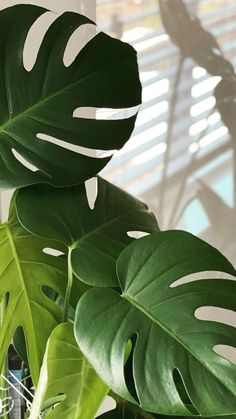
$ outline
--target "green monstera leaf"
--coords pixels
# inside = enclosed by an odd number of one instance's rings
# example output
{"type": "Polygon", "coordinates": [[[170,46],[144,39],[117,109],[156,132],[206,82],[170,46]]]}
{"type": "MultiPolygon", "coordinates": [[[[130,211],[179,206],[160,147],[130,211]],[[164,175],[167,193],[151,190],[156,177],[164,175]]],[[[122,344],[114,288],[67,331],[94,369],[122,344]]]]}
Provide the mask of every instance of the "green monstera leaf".
{"type": "Polygon", "coordinates": [[[58,240],[63,243],[71,249],[71,262],[74,273],[81,280],[88,284],[93,285],[95,280],[97,285],[99,280],[99,286],[117,286],[116,267],[116,260],[123,249],[132,242],[133,238],[128,236],[127,232],[142,231],[149,233],[158,231],[158,226],[154,216],[143,203],[101,178],[98,178],[96,202],[93,209],[90,208],[84,185],[68,188],[56,189],[47,185],[36,185],[24,188],[19,193],[16,200],[18,216],[25,228],[34,233],[58,240]]]}
{"type": "MultiPolygon", "coordinates": [[[[148,412],[145,411],[139,407],[118,397],[112,393],[111,394],[116,403],[116,407],[114,409],[100,415],[98,419],[188,419],[193,418],[193,416],[166,416],[148,412]]],[[[225,416],[211,416],[211,419],[226,419],[225,416]]],[[[236,419],[236,415],[228,415],[227,419],[236,419]]],[[[208,417],[198,416],[198,418],[206,419],[208,417]]],[[[195,418],[197,419],[197,415],[195,418]]]]}
{"type": "Polygon", "coordinates": [[[55,404],[54,408],[48,410],[45,418],[52,419],[64,418],[69,419],[89,419],[94,418],[100,405],[108,392],[108,387],[104,384],[80,351],[74,337],[73,329],[73,325],[69,323],[62,323],[55,328],[48,342],[40,375],[39,385],[38,386],[31,411],[30,418],[34,419],[38,417],[44,406],[49,406],[58,399],[59,403],[55,404]]]}
{"type": "Polygon", "coordinates": [[[99,419],[157,419],[161,419],[162,417],[155,414],[149,413],[144,411],[138,407],[131,403],[124,401],[126,400],[118,399],[116,408],[103,414],[99,416],[99,419]]]}
{"type": "Polygon", "coordinates": [[[182,284],[177,280],[193,273],[207,271],[220,271],[236,277],[235,270],[228,260],[217,250],[201,240],[188,233],[180,231],[167,231],[154,234],[136,241],[126,248],[119,257],[117,264],[117,272],[122,294],[110,289],[93,288],[83,295],[78,304],[76,313],[75,332],[80,348],[94,368],[115,393],[133,403],[138,403],[143,410],[166,415],[179,415],[188,416],[193,413],[182,398],[182,388],[178,385],[180,380],[196,413],[205,416],[236,414],[236,366],[217,353],[217,345],[235,346],[236,332],[233,327],[213,320],[206,321],[200,320],[198,308],[212,306],[227,310],[236,310],[235,294],[236,290],[236,282],[232,280],[214,279],[204,279],[197,281],[191,277],[182,284]],[[129,340],[133,342],[132,363],[133,385],[128,384],[125,376],[124,357],[126,346],[129,340]]]}
{"type": "Polygon", "coordinates": [[[122,120],[99,120],[76,116],[75,110],[82,108],[131,108],[139,105],[141,98],[141,90],[136,57],[136,53],[132,47],[99,32],[82,50],[71,65],[65,66],[63,60],[68,41],[77,29],[93,22],[87,18],[75,13],[67,12],[59,16],[50,26],[43,39],[33,68],[29,71],[25,69],[23,52],[28,34],[34,24],[48,10],[32,5],[18,5],[0,11],[0,76],[1,80],[0,95],[0,188],[10,188],[44,182],[57,186],[66,186],[78,184],[96,174],[106,165],[110,158],[93,158],[88,156],[88,149],[112,150],[121,148],[129,138],[133,129],[136,116],[132,116],[122,120]]]}
{"type": "MultiPolygon", "coordinates": [[[[117,403],[117,405],[116,409],[110,411],[103,414],[99,416],[99,419],[185,419],[194,418],[191,416],[166,416],[149,413],[144,411],[138,407],[128,402],[122,401],[117,403]]],[[[214,416],[216,417],[211,417],[211,419],[226,419],[226,417],[224,416],[214,416]]],[[[234,416],[227,416],[227,419],[235,419],[236,415],[232,415],[234,416]]],[[[201,419],[207,419],[207,417],[205,417],[201,416],[201,419]]]]}
{"type": "Polygon", "coordinates": [[[14,333],[21,331],[20,335],[22,338],[22,330],[24,335],[26,347],[27,357],[34,384],[36,384],[38,379],[40,367],[48,338],[57,323],[62,321],[62,317],[63,313],[60,307],[46,295],[45,288],[51,289],[59,295],[64,296],[67,283],[67,271],[65,259],[45,253],[47,249],[52,248],[59,251],[63,250],[62,245],[54,241],[32,235],[22,227],[16,217],[13,198],[9,220],[8,223],[0,223],[0,299],[6,299],[6,308],[2,315],[0,333],[0,370],[2,366],[14,333]]]}

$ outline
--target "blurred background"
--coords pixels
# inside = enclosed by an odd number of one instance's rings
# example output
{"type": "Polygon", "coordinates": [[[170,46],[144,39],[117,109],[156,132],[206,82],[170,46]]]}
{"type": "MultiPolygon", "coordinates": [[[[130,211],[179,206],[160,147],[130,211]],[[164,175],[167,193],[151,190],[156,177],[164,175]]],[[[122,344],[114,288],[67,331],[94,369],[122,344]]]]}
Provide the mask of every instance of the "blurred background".
{"type": "MultiPolygon", "coordinates": [[[[206,239],[223,251],[235,262],[235,229],[236,225],[235,206],[235,185],[234,178],[235,156],[233,140],[218,111],[214,94],[214,87],[220,82],[221,77],[209,73],[190,58],[182,59],[179,48],[171,41],[163,25],[157,0],[97,0],[96,11],[98,28],[132,44],[138,53],[140,76],[143,87],[143,101],[132,137],[125,147],[117,153],[110,163],[102,173],[107,179],[145,201],[155,213],[162,229],[178,228],[187,230],[206,239]]],[[[234,65],[236,61],[236,43],[235,39],[236,23],[236,0],[185,0],[188,11],[199,18],[203,27],[216,38],[225,57],[234,65]]],[[[121,112],[117,117],[123,117],[121,112]]]]}

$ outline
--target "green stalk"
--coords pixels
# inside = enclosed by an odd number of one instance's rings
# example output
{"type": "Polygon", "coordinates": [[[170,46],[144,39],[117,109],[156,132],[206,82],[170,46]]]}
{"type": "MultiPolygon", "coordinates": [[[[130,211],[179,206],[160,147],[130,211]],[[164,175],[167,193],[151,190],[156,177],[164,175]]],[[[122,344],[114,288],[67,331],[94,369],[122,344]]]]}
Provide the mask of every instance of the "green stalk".
{"type": "Polygon", "coordinates": [[[72,286],[73,284],[73,274],[71,262],[71,255],[73,248],[71,247],[69,247],[68,252],[68,260],[67,258],[68,264],[68,280],[65,298],[64,303],[64,313],[63,320],[65,323],[68,319],[68,314],[70,299],[72,286]]]}
{"type": "MultiPolygon", "coordinates": [[[[6,355],[6,357],[2,367],[0,379],[0,388],[1,386],[0,394],[0,398],[3,399],[8,396],[8,392],[7,389],[9,386],[2,376],[3,374],[6,378],[8,375],[8,359],[6,355]]],[[[7,298],[8,297],[4,296],[1,303],[0,308],[0,321],[1,325],[2,325],[7,304],[7,298]]],[[[7,414],[5,414],[1,417],[4,419],[9,419],[9,415],[7,414]]]]}

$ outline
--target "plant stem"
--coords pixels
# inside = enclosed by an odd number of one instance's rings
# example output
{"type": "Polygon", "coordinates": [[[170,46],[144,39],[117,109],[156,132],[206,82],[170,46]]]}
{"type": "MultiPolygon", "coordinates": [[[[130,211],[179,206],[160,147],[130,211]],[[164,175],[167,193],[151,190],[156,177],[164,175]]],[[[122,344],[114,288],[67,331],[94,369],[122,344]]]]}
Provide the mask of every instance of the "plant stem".
{"type": "MultiPolygon", "coordinates": [[[[1,386],[0,395],[0,399],[3,399],[7,397],[8,395],[8,393],[7,389],[9,385],[8,384],[2,376],[8,377],[8,359],[6,355],[1,372],[0,379],[0,388],[1,386]]],[[[0,308],[0,322],[2,327],[3,320],[6,309],[7,303],[7,299],[6,295],[5,295],[2,300],[0,308]]],[[[5,414],[1,417],[4,419],[9,419],[9,415],[7,414],[5,414]]]]}
{"type": "Polygon", "coordinates": [[[71,291],[73,283],[73,274],[71,262],[71,255],[73,248],[71,247],[69,247],[68,252],[68,280],[65,298],[64,305],[64,313],[63,320],[64,322],[68,320],[68,314],[70,299],[71,291]]]}

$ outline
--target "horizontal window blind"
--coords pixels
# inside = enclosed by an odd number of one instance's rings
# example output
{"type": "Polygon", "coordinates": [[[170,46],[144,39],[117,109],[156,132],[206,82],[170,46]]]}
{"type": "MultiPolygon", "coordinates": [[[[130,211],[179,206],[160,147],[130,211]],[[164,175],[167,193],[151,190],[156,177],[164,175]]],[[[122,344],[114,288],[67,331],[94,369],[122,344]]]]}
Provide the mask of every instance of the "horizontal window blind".
{"type": "MultiPolygon", "coordinates": [[[[127,191],[148,201],[157,214],[160,206],[160,198],[165,199],[167,205],[174,202],[173,196],[177,195],[183,181],[188,185],[196,178],[211,180],[213,184],[219,173],[229,170],[232,160],[231,142],[227,128],[222,124],[220,115],[215,107],[214,88],[221,78],[209,74],[190,59],[185,60],[180,75],[170,144],[167,148],[168,123],[173,95],[173,87],[180,67],[180,54],[178,48],[171,42],[162,25],[159,10],[158,1],[119,1],[97,0],[97,18],[99,27],[132,44],[137,51],[143,91],[143,100],[132,137],[123,150],[119,151],[101,174],[127,191]]],[[[236,1],[203,1],[186,0],[185,2],[192,13],[198,16],[204,27],[216,37],[225,56],[233,65],[236,61],[236,18],[236,1]]],[[[165,218],[166,224],[171,211],[168,207],[165,218]]],[[[116,112],[118,117],[124,117],[124,112],[116,112]]],[[[229,202],[233,197],[228,197],[229,202]]]]}

